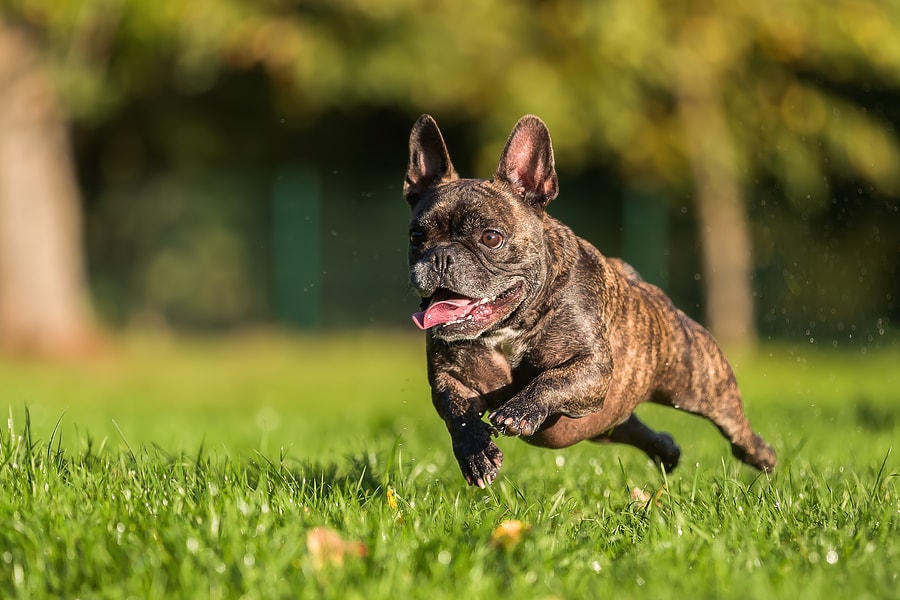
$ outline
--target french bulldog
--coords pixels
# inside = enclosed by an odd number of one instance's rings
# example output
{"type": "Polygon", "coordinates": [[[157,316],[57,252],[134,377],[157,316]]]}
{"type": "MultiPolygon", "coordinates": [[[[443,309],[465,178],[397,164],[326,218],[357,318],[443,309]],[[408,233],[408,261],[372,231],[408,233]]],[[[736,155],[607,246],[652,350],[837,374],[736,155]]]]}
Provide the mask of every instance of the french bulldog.
{"type": "Polygon", "coordinates": [[[408,257],[410,283],[423,301],[413,320],[426,334],[427,368],[433,404],[449,430],[453,451],[467,483],[483,488],[496,478],[504,457],[492,438],[496,435],[519,436],[536,447],[563,448],[583,440],[634,445],[669,471],[677,466],[681,452],[670,435],[653,431],[632,413],[643,400],[666,405],[708,418],[731,443],[732,453],[745,463],[768,473],[776,466],[776,453],[750,428],[732,368],[709,332],[677,308],[659,288],[644,281],[632,267],[618,259],[608,258],[547,213],[547,206],[559,193],[549,129],[538,117],[529,115],[518,121],[508,138],[493,180],[459,178],[438,126],[430,115],[421,115],[411,130],[408,166],[403,192],[411,210],[408,257]]]}

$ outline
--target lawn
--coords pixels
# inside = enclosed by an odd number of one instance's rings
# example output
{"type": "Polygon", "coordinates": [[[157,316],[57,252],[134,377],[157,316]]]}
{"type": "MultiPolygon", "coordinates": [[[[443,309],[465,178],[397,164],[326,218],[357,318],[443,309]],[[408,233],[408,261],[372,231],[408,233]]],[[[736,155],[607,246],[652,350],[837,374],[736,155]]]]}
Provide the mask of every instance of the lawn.
{"type": "Polygon", "coordinates": [[[540,450],[509,438],[497,441],[506,456],[500,478],[486,491],[468,488],[458,472],[443,425],[429,404],[421,337],[371,331],[353,335],[291,338],[267,335],[205,340],[125,339],[116,351],[78,364],[54,365],[0,360],[0,395],[10,417],[0,436],[0,597],[136,598],[481,598],[500,594],[526,598],[630,597],[651,598],[896,598],[900,583],[900,448],[900,350],[818,350],[813,347],[772,346],[734,362],[752,424],[779,452],[780,469],[764,477],[731,459],[727,444],[708,422],[651,405],[639,411],[648,424],[671,432],[684,450],[680,468],[666,477],[633,448],[584,444],[562,451],[540,450]]]}

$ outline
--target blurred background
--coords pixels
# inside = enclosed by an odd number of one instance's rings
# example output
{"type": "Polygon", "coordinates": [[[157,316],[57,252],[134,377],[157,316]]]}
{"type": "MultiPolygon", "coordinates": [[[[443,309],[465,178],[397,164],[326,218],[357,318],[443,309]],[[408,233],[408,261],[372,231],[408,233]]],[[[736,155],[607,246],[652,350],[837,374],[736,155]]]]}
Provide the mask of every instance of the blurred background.
{"type": "Polygon", "coordinates": [[[406,277],[407,207],[400,193],[406,165],[409,127],[421,112],[435,115],[462,176],[490,177],[509,130],[523,113],[536,113],[548,123],[554,142],[562,193],[549,210],[608,255],[623,256],[728,345],[750,347],[769,340],[860,349],[897,343],[900,305],[900,1],[783,0],[779,2],[620,0],[440,1],[382,0],[4,0],[0,12],[0,346],[6,354],[55,356],[80,353],[116,333],[147,329],[191,333],[265,328],[333,332],[369,327],[409,329],[416,304],[406,277]]]}

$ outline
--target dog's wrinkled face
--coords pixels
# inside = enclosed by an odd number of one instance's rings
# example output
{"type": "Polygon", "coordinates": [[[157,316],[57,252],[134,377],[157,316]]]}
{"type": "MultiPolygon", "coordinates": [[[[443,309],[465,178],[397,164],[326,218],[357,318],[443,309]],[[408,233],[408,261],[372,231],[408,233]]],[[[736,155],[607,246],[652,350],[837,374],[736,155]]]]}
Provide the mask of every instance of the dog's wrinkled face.
{"type": "Polygon", "coordinates": [[[404,191],[412,210],[409,232],[410,283],[422,298],[422,311],[412,315],[420,329],[431,329],[434,336],[448,341],[475,338],[508,325],[518,308],[535,298],[546,275],[546,253],[543,240],[544,207],[555,194],[556,180],[546,128],[539,120],[512,133],[494,180],[460,179],[453,168],[441,135],[432,118],[423,115],[413,129],[410,141],[410,162],[404,191]]]}
{"type": "Polygon", "coordinates": [[[423,299],[423,311],[414,315],[415,322],[422,329],[435,328],[433,334],[444,339],[474,338],[503,322],[534,291],[535,271],[541,270],[540,257],[541,234],[540,219],[533,213],[529,215],[522,205],[507,198],[489,182],[474,180],[457,180],[437,187],[416,205],[410,225],[409,263],[411,284],[423,299]]]}

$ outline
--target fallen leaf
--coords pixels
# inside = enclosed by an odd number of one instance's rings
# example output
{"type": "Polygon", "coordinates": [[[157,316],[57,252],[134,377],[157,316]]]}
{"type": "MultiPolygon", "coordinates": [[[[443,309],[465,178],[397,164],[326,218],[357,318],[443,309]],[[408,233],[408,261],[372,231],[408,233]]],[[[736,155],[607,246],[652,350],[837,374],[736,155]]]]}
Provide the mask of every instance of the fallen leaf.
{"type": "Polygon", "coordinates": [[[524,535],[531,531],[531,526],[518,520],[504,520],[494,529],[491,535],[491,543],[494,547],[509,550],[518,545],[522,540],[524,535]]]}
{"type": "Polygon", "coordinates": [[[307,533],[307,548],[311,556],[314,568],[319,569],[327,565],[339,566],[343,565],[345,556],[351,556],[362,557],[366,555],[367,549],[362,542],[345,540],[334,530],[323,527],[316,527],[307,533]]]}
{"type": "Polygon", "coordinates": [[[634,487],[631,493],[631,497],[633,501],[638,502],[645,504],[649,502],[652,496],[647,492],[638,487],[634,487]]]}

